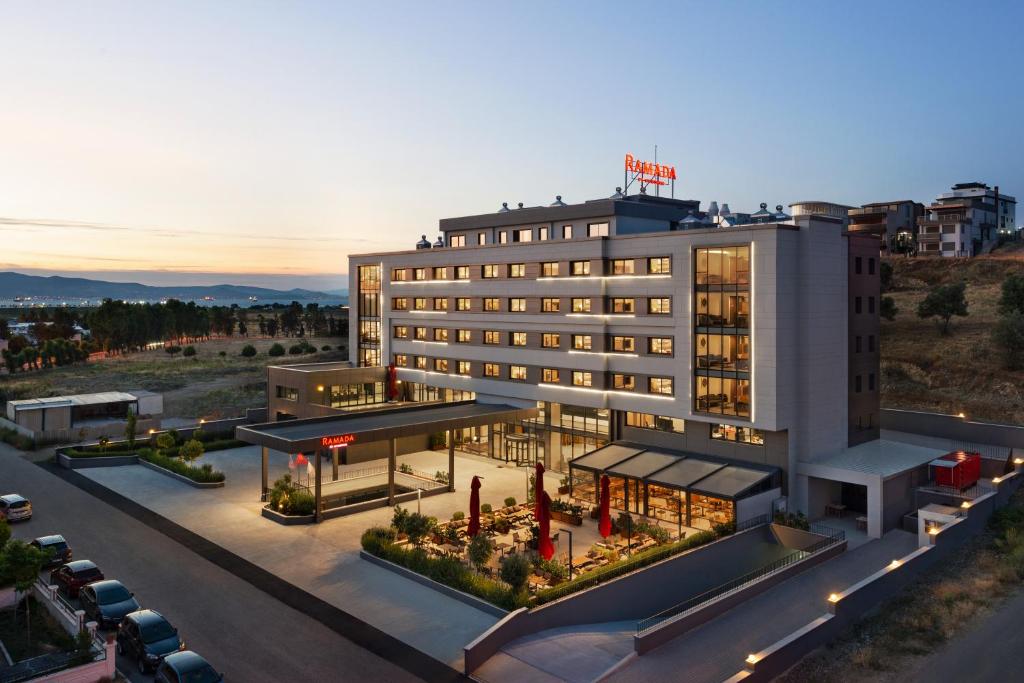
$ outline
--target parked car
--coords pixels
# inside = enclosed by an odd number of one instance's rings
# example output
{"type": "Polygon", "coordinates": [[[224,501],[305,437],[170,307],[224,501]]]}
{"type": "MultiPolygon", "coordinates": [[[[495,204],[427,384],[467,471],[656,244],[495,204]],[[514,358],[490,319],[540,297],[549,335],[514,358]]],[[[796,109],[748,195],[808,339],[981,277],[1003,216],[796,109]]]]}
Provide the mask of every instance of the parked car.
{"type": "Polygon", "coordinates": [[[59,591],[71,598],[78,597],[80,589],[87,584],[97,581],[101,581],[105,578],[99,568],[92,562],[88,560],[77,560],[64,564],[50,573],[50,584],[57,586],[59,591]]]}
{"type": "Polygon", "coordinates": [[[116,637],[118,654],[135,659],[139,672],[144,674],[156,669],[168,654],[184,649],[184,644],[180,639],[177,630],[159,613],[153,610],[143,609],[131,613],[125,616],[119,625],[116,637]]]}
{"type": "Polygon", "coordinates": [[[224,679],[223,674],[218,672],[202,657],[196,653],[189,650],[184,650],[167,656],[157,670],[155,678],[156,683],[223,683],[224,679]]]}
{"type": "Polygon", "coordinates": [[[9,521],[19,521],[31,519],[32,514],[32,506],[29,500],[18,494],[7,494],[0,496],[0,517],[9,521]]]}
{"type": "Polygon", "coordinates": [[[134,594],[127,590],[121,582],[116,580],[101,580],[84,586],[79,593],[81,607],[89,619],[97,622],[101,628],[116,628],[125,616],[140,609],[140,605],[134,597],[134,594]]]}
{"type": "Polygon", "coordinates": [[[39,549],[50,553],[50,558],[44,566],[48,568],[58,566],[66,563],[72,561],[73,557],[72,551],[63,536],[59,535],[49,535],[36,538],[29,544],[39,549]]]}

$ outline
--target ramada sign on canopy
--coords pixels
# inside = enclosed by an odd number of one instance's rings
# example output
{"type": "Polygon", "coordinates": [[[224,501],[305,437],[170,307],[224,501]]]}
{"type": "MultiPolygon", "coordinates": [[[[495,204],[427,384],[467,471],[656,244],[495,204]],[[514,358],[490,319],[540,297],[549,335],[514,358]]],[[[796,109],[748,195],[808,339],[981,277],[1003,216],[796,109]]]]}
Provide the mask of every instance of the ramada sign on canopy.
{"type": "Polygon", "coordinates": [[[677,177],[675,167],[636,159],[630,154],[625,154],[625,168],[627,172],[635,174],[637,180],[644,184],[663,185],[668,185],[670,181],[674,181],[677,177]]]}
{"type": "Polygon", "coordinates": [[[333,448],[346,446],[348,444],[353,442],[357,439],[354,434],[341,434],[343,435],[322,436],[321,443],[322,447],[333,448]]]}

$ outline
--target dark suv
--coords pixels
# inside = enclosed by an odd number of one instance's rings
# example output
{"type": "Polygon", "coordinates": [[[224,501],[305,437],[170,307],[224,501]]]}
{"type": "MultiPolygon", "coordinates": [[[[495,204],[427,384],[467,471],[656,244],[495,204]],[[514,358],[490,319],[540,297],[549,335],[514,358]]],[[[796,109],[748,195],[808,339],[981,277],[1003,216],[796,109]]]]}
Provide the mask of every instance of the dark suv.
{"type": "Polygon", "coordinates": [[[71,550],[63,536],[59,535],[49,535],[37,538],[31,541],[30,545],[49,553],[49,560],[43,566],[47,568],[54,567],[70,562],[73,559],[71,550]]]}
{"type": "Polygon", "coordinates": [[[156,683],[223,683],[224,679],[223,675],[215,670],[204,658],[192,651],[186,650],[168,655],[158,669],[155,678],[156,683]]]}
{"type": "Polygon", "coordinates": [[[126,615],[119,626],[116,637],[118,654],[135,660],[140,673],[144,674],[157,668],[162,662],[165,656],[184,648],[177,631],[161,614],[153,610],[143,609],[126,615]]]}
{"type": "Polygon", "coordinates": [[[139,610],[140,606],[132,594],[118,580],[103,580],[86,585],[80,590],[79,597],[82,608],[88,618],[98,623],[101,628],[116,628],[127,614],[139,610]]]}
{"type": "Polygon", "coordinates": [[[50,573],[50,585],[56,585],[59,591],[71,598],[77,598],[82,586],[106,578],[93,562],[86,560],[77,560],[65,564],[50,573]]]}

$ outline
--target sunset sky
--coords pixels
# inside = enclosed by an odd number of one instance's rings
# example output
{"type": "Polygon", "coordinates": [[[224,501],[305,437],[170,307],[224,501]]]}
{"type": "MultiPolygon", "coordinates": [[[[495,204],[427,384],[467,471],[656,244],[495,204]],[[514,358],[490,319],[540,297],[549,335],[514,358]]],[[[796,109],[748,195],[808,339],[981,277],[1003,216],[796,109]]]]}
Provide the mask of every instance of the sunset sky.
{"type": "Polygon", "coordinates": [[[410,248],[423,232],[435,237],[438,218],[497,210],[502,203],[548,204],[560,193],[568,203],[609,195],[622,181],[622,155],[649,156],[657,143],[660,159],[678,167],[677,196],[730,203],[736,211],[814,198],[850,203],[909,198],[926,202],[955,182],[980,180],[1024,196],[1021,3],[713,3],[292,3],[220,2],[5,3],[0,12],[0,270],[85,273],[92,276],[153,282],[155,271],[190,274],[186,279],[305,285],[305,281],[249,275],[339,276],[349,253],[410,248]]]}

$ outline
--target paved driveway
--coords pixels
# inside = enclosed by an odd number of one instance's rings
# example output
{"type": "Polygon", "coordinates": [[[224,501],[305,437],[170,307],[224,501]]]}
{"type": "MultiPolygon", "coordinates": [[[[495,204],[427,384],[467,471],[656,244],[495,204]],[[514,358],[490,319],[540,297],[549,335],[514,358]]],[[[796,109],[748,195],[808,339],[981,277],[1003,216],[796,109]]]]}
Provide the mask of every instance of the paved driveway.
{"type": "Polygon", "coordinates": [[[16,491],[33,499],[35,515],[31,521],[12,525],[13,537],[25,539],[56,532],[67,538],[77,558],[94,560],[109,578],[121,579],[145,606],[159,610],[179,628],[189,647],[203,654],[232,681],[417,681],[407,672],[347,640],[315,620],[291,608],[151,528],[22,458],[16,450],[0,443],[0,487],[6,492],[16,491]]]}

